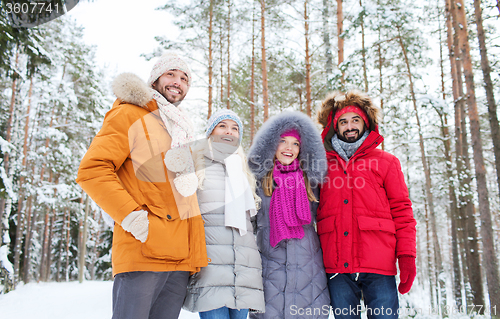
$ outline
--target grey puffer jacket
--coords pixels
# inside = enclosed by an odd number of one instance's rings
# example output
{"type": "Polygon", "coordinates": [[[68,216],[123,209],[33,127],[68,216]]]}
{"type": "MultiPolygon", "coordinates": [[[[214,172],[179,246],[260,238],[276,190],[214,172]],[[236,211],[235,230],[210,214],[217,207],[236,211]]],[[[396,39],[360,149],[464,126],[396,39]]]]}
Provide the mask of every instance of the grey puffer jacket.
{"type": "Polygon", "coordinates": [[[187,294],[184,304],[184,308],[192,312],[202,312],[224,307],[235,309],[249,309],[261,312],[265,310],[263,289],[261,260],[249,215],[247,211],[247,232],[244,236],[240,236],[238,229],[225,226],[224,208],[225,190],[225,165],[204,157],[205,163],[205,176],[202,189],[197,190],[198,201],[203,219],[205,223],[205,230],[207,249],[207,255],[209,259],[208,265],[190,277],[187,294]]]}
{"type": "MultiPolygon", "coordinates": [[[[310,208],[312,216],[311,224],[303,226],[305,235],[300,239],[284,239],[275,247],[271,247],[270,240],[269,208],[271,197],[265,196],[260,186],[256,192],[262,199],[262,205],[257,214],[257,243],[261,252],[266,306],[266,313],[251,313],[249,318],[278,318],[282,319],[315,318],[328,318],[330,301],[326,274],[324,269],[321,246],[314,226],[317,207],[317,202],[310,202],[310,208]]],[[[265,165],[266,161],[271,163],[277,148],[280,134],[295,128],[301,136],[301,149],[298,157],[302,168],[313,186],[320,184],[326,173],[326,157],[319,133],[310,119],[302,113],[294,112],[285,112],[268,120],[257,134],[249,153],[249,165],[259,182],[273,166],[265,165]]],[[[319,199],[317,187],[313,187],[314,195],[319,199]]]]}

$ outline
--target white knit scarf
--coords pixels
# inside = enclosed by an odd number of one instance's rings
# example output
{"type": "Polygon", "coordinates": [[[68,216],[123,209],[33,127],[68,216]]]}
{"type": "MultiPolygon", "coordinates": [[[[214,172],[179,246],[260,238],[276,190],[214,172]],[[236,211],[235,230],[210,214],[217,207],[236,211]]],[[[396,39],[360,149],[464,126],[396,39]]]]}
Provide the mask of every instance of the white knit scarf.
{"type": "Polygon", "coordinates": [[[210,159],[223,163],[226,167],[225,186],[225,205],[224,209],[225,221],[225,226],[230,227],[237,228],[241,236],[247,234],[247,226],[246,211],[249,211],[251,217],[256,215],[256,209],[255,202],[250,185],[244,172],[243,167],[242,158],[238,155],[236,146],[231,145],[224,143],[214,143],[209,140],[208,145],[208,149],[205,150],[204,155],[210,159]]]}
{"type": "Polygon", "coordinates": [[[164,96],[157,91],[153,89],[153,98],[156,100],[161,118],[168,132],[172,139],[171,148],[165,155],[164,162],[168,170],[177,173],[174,182],[175,187],[180,194],[185,197],[192,195],[196,192],[198,181],[195,170],[193,161],[189,147],[189,143],[194,142],[194,127],[188,116],[182,108],[175,106],[166,100],[164,96]]]}

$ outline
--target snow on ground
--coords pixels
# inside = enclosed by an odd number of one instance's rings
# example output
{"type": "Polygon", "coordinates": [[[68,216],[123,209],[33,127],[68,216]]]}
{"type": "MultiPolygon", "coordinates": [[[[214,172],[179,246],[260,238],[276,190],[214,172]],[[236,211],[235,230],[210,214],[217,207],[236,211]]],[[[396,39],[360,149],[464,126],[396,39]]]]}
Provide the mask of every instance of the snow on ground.
{"type": "MultiPolygon", "coordinates": [[[[21,285],[15,290],[0,296],[0,318],[3,319],[77,319],[111,319],[112,310],[112,281],[85,281],[81,284],[74,282],[68,282],[58,283],[54,282],[46,283],[32,283],[25,285],[21,285]]],[[[182,310],[179,319],[198,319],[199,315],[182,310]]]]}
{"type": "MultiPolygon", "coordinates": [[[[106,319],[110,319],[112,314],[112,281],[85,281],[81,284],[77,282],[67,282],[31,283],[24,285],[19,285],[17,289],[6,294],[0,294],[0,319],[106,319]]],[[[401,311],[400,319],[437,319],[441,317],[427,306],[425,293],[417,284],[409,295],[400,296],[401,311]]],[[[198,313],[192,313],[182,310],[179,319],[199,319],[198,313]]],[[[450,315],[449,319],[469,319],[468,314],[454,312],[450,315]]],[[[486,317],[477,315],[476,319],[486,319],[486,317]]],[[[362,318],[366,319],[366,312],[362,312],[362,318]]],[[[335,318],[331,312],[329,319],[335,318]]]]}

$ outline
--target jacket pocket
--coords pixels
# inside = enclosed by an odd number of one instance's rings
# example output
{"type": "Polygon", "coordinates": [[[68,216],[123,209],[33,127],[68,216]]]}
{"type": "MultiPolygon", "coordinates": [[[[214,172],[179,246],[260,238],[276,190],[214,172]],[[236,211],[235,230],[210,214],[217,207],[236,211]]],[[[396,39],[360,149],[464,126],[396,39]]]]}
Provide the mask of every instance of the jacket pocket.
{"type": "Polygon", "coordinates": [[[395,267],[396,257],[396,235],[395,225],[392,219],[377,218],[364,216],[358,216],[358,224],[360,232],[360,238],[358,244],[359,266],[365,268],[379,269],[388,271],[392,271],[395,267]]]}
{"type": "Polygon", "coordinates": [[[169,220],[160,217],[154,214],[148,214],[149,222],[149,229],[147,241],[142,246],[142,254],[146,257],[165,260],[179,261],[188,258],[189,254],[188,226],[188,221],[177,218],[169,220]]]}
{"type": "Polygon", "coordinates": [[[317,226],[317,230],[323,252],[323,256],[325,268],[335,268],[338,263],[338,247],[337,228],[335,224],[336,219],[335,216],[330,216],[318,222],[317,226]]]}

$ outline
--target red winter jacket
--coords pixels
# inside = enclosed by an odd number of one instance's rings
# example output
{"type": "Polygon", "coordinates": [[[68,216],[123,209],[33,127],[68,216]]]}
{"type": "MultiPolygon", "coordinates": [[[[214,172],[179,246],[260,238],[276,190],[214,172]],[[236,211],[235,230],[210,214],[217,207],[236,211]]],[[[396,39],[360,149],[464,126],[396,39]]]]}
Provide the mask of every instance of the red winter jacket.
{"type": "MultiPolygon", "coordinates": [[[[352,273],[363,272],[387,275],[397,275],[396,258],[403,255],[416,257],[416,222],[413,216],[412,206],[399,161],[396,157],[377,148],[383,141],[377,126],[347,163],[335,151],[327,150],[328,174],[325,183],[321,186],[319,207],[317,215],[318,232],[323,252],[326,273],[352,273]]],[[[331,125],[327,125],[322,134],[324,142],[331,125]]]]}

